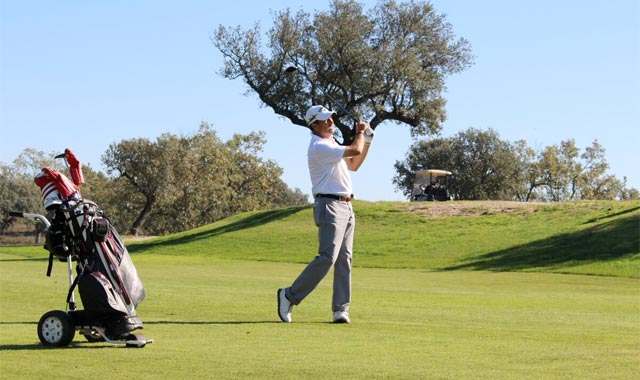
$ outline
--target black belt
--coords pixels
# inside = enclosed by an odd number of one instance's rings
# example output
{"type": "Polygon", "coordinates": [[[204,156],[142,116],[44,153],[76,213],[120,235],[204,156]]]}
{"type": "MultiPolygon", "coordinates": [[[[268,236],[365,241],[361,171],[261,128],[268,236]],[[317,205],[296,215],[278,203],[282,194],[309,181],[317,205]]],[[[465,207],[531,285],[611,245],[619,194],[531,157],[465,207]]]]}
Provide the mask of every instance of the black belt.
{"type": "Polygon", "coordinates": [[[346,202],[350,202],[354,197],[352,193],[351,196],[343,196],[332,194],[315,194],[314,198],[327,198],[346,202]]]}

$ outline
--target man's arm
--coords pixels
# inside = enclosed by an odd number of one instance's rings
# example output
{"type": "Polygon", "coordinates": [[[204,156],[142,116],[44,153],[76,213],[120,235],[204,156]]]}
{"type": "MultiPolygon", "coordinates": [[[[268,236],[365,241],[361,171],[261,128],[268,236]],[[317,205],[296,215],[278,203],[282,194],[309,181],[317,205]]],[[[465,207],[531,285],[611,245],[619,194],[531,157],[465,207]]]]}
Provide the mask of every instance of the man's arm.
{"type": "Polygon", "coordinates": [[[353,171],[357,171],[364,161],[368,152],[370,144],[365,142],[364,131],[369,127],[368,124],[360,120],[356,126],[356,136],[353,143],[345,149],[343,156],[349,170],[353,171]]]}

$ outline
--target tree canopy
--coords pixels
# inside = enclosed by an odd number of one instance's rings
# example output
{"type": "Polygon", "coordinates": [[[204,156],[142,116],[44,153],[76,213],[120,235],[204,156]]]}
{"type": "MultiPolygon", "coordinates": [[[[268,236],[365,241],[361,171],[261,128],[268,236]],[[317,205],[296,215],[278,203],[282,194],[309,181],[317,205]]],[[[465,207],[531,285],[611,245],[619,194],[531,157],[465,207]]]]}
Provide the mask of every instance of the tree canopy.
{"type": "MultiPolygon", "coordinates": [[[[158,235],[185,230],[213,222],[239,212],[308,204],[307,196],[298,189],[291,190],[281,179],[282,170],[275,162],[258,157],[265,143],[264,132],[255,132],[245,135],[237,134],[227,141],[222,141],[210,125],[203,123],[194,135],[180,136],[164,133],[154,141],[144,138],[137,138],[113,143],[102,157],[107,170],[107,174],[93,170],[87,165],[82,165],[85,181],[81,188],[83,198],[95,201],[105,212],[117,229],[133,234],[147,234],[158,235]]],[[[7,229],[17,219],[8,217],[8,210],[44,213],[41,195],[32,178],[44,167],[50,167],[67,174],[62,160],[53,161],[55,153],[49,154],[27,148],[11,165],[0,164],[0,231],[7,229]]],[[[30,219],[23,223],[34,223],[30,219]]]]}
{"type": "Polygon", "coordinates": [[[373,129],[386,120],[410,126],[413,136],[422,136],[439,132],[446,118],[444,92],[447,75],[462,71],[472,63],[469,42],[463,38],[456,38],[444,15],[438,14],[430,3],[420,1],[398,2],[391,0],[381,1],[366,13],[361,4],[352,0],[333,0],[328,11],[319,11],[312,15],[301,10],[295,13],[289,9],[275,12],[273,25],[266,34],[264,43],[259,23],[247,30],[237,27],[220,26],[212,40],[226,60],[220,74],[229,79],[242,78],[248,87],[247,94],[257,94],[262,104],[295,124],[307,127],[303,118],[308,107],[314,104],[323,104],[337,112],[336,125],[345,144],[352,141],[352,121],[346,118],[346,113],[331,98],[335,99],[350,112],[369,122],[373,129]],[[288,67],[297,67],[294,72],[286,72],[288,67]]]}
{"type": "Polygon", "coordinates": [[[297,189],[293,191],[281,180],[282,169],[270,160],[265,161],[258,156],[265,142],[263,132],[253,132],[247,135],[236,134],[228,142],[223,142],[208,124],[203,123],[197,134],[190,136],[177,136],[166,133],[157,138],[155,142],[147,139],[124,140],[111,146],[103,156],[103,162],[107,168],[107,173],[115,177],[121,195],[125,194],[123,205],[117,210],[130,219],[133,215],[133,210],[138,210],[129,232],[135,235],[143,229],[148,234],[157,234],[180,231],[206,224],[239,212],[303,204],[307,202],[306,196],[297,189]]]}

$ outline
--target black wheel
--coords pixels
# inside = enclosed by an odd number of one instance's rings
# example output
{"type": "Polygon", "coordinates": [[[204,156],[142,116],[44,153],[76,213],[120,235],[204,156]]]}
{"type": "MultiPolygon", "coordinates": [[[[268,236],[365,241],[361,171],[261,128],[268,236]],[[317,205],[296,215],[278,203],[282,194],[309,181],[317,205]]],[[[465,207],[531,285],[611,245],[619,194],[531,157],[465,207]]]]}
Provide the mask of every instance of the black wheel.
{"type": "Polygon", "coordinates": [[[38,336],[43,345],[47,346],[56,347],[67,346],[73,339],[75,335],[75,326],[71,317],[66,312],[58,310],[54,310],[46,313],[41,317],[38,323],[38,336]]]}

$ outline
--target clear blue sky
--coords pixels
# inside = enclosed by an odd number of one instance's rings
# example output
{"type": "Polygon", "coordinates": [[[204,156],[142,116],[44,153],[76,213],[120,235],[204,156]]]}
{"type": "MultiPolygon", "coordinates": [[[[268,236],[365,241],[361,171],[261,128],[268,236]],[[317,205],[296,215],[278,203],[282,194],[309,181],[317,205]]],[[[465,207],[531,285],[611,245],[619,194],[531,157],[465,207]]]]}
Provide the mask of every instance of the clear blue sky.
{"type": "MultiPolygon", "coordinates": [[[[261,106],[255,96],[246,96],[242,80],[230,81],[217,74],[224,61],[209,39],[219,25],[249,27],[259,20],[265,33],[272,23],[270,9],[327,9],[329,1],[149,1],[70,1],[0,0],[0,162],[10,163],[27,147],[49,152],[72,148],[83,162],[103,171],[100,157],[112,142],[141,137],[154,139],[162,133],[193,134],[202,120],[211,123],[225,141],[235,132],[267,131],[264,158],[275,160],[284,170],[283,180],[309,194],[310,183],[306,166],[307,130],[289,123],[261,106]]],[[[582,151],[596,139],[605,147],[611,174],[628,177],[628,185],[640,189],[639,151],[640,135],[640,8],[638,0],[584,1],[479,1],[431,1],[439,13],[445,13],[456,35],[470,41],[476,59],[473,67],[448,79],[447,117],[442,136],[447,137],[472,127],[479,129],[493,128],[506,141],[524,139],[537,150],[573,137],[582,151]]],[[[377,130],[377,136],[365,166],[352,176],[357,197],[370,200],[404,200],[391,183],[394,162],[403,159],[412,141],[406,128],[383,124],[377,130]]],[[[375,1],[361,1],[371,7],[375,1]]]]}

